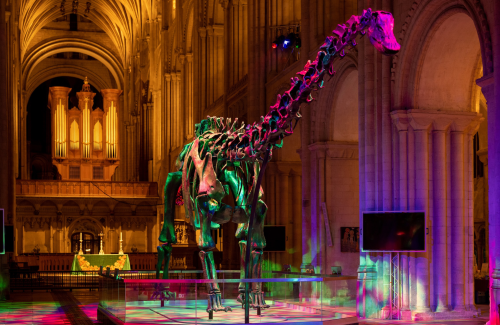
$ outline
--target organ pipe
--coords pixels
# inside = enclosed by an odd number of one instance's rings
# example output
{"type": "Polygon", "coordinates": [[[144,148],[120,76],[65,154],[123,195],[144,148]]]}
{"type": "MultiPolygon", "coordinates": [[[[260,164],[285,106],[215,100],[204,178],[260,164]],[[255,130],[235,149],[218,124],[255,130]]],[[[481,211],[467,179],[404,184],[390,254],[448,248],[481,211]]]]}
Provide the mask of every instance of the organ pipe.
{"type": "Polygon", "coordinates": [[[56,157],[65,157],[66,155],[66,113],[64,109],[64,105],[62,104],[62,100],[63,99],[59,98],[59,102],[56,109],[55,114],[55,126],[56,134],[55,153],[56,157]]]}
{"type": "Polygon", "coordinates": [[[90,110],[88,106],[88,102],[86,99],[85,104],[85,106],[83,112],[83,157],[86,158],[90,158],[90,110]]]}

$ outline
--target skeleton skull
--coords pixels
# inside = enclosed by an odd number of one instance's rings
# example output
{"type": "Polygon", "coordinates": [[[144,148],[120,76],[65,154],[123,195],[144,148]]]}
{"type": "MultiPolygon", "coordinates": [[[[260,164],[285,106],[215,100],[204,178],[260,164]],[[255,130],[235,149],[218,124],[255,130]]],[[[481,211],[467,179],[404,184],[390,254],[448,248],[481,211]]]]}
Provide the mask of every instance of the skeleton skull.
{"type": "Polygon", "coordinates": [[[380,52],[385,55],[393,55],[397,53],[400,49],[400,45],[395,38],[393,30],[394,26],[394,19],[391,13],[383,11],[377,11],[373,13],[373,18],[370,26],[368,30],[368,34],[371,44],[380,52]]]}

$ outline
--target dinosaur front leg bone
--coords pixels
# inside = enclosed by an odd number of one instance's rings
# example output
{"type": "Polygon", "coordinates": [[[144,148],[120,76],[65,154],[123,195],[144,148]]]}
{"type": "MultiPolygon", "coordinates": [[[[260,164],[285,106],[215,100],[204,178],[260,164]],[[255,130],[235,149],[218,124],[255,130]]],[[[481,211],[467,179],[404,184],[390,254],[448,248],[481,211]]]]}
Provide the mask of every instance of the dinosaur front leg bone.
{"type": "MultiPolygon", "coordinates": [[[[172,245],[169,243],[157,246],[158,256],[158,261],[156,271],[156,278],[160,280],[160,272],[163,265],[163,274],[162,279],[168,279],[169,277],[168,273],[172,250],[172,245]]],[[[168,300],[175,294],[169,291],[169,284],[165,284],[159,283],[155,285],[155,290],[152,295],[151,299],[160,299],[161,301],[168,300]]]]}
{"type": "MultiPolygon", "coordinates": [[[[214,241],[211,234],[212,217],[218,208],[218,202],[206,195],[200,195],[195,200],[196,213],[198,213],[200,217],[200,229],[196,231],[198,246],[200,250],[199,254],[203,269],[203,274],[205,279],[213,280],[217,280],[217,275],[212,251],[215,247],[214,241]]],[[[208,313],[220,311],[231,311],[231,307],[222,307],[221,292],[218,283],[213,282],[211,283],[207,283],[208,301],[207,311],[208,313]]]]}
{"type": "MultiPolygon", "coordinates": [[[[164,190],[164,217],[163,226],[159,238],[159,242],[165,243],[157,247],[158,255],[158,262],[156,268],[156,278],[161,279],[161,271],[163,267],[163,279],[169,279],[169,265],[172,249],[172,245],[177,243],[174,226],[174,210],[176,194],[181,184],[182,178],[182,171],[171,173],[168,174],[164,190]]],[[[169,290],[169,286],[157,283],[155,286],[155,290],[151,298],[154,299],[160,299],[163,305],[163,300],[169,300],[172,294],[169,290]]]]}

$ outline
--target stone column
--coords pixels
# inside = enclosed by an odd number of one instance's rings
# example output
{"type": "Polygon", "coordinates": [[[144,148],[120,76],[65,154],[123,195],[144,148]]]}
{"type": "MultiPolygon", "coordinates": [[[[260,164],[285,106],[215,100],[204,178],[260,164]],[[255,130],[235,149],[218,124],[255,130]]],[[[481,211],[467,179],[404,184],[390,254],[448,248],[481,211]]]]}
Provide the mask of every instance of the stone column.
{"type": "Polygon", "coordinates": [[[50,243],[50,253],[54,253],[54,248],[53,243],[54,237],[53,224],[53,220],[51,219],[49,219],[49,225],[50,243]]]}
{"type": "MultiPolygon", "coordinates": [[[[301,268],[304,268],[311,263],[311,253],[308,241],[311,236],[311,230],[310,207],[311,202],[310,191],[311,187],[310,162],[310,152],[308,148],[311,139],[310,132],[310,121],[311,111],[316,103],[311,103],[308,108],[304,109],[302,112],[303,117],[300,125],[301,131],[301,149],[300,154],[302,165],[302,261],[301,268]]],[[[303,43],[302,48],[303,53],[309,53],[310,43],[313,43],[310,30],[310,16],[309,14],[310,6],[308,1],[301,1],[301,7],[302,33],[308,37],[303,43]]],[[[300,66],[304,66],[308,59],[308,55],[303,55],[301,58],[300,66]]]]}
{"type": "MultiPolygon", "coordinates": [[[[500,113],[497,108],[498,102],[500,105],[500,83],[494,83],[495,79],[500,80],[500,33],[495,32],[494,36],[497,41],[496,44],[494,62],[495,69],[494,76],[491,74],[483,77],[477,80],[477,84],[482,88],[482,92],[487,101],[488,109],[488,194],[489,198],[500,197],[500,191],[500,113]]],[[[490,283],[490,318],[489,325],[500,325],[499,312],[498,306],[500,303],[500,244],[497,242],[500,237],[500,201],[488,199],[488,241],[489,249],[488,256],[490,283]]],[[[500,31],[500,3],[495,2],[495,25],[500,31]]]]}
{"type": "Polygon", "coordinates": [[[452,120],[442,119],[434,122],[434,130],[432,134],[433,140],[433,199],[433,222],[432,226],[433,242],[433,246],[432,250],[433,256],[433,262],[434,282],[441,284],[435,287],[436,312],[441,312],[448,311],[447,296],[447,251],[447,185],[447,177],[446,162],[447,158],[446,153],[446,133],[452,120]]]}
{"type": "Polygon", "coordinates": [[[294,252],[292,256],[292,261],[290,261],[294,268],[300,267],[302,255],[301,252],[302,230],[301,213],[301,175],[293,170],[292,173],[292,205],[293,203],[292,216],[293,237],[292,243],[294,243],[294,252]]]}
{"type": "Polygon", "coordinates": [[[187,64],[186,83],[187,88],[186,93],[186,105],[187,103],[186,112],[186,139],[190,139],[194,134],[194,125],[195,123],[193,115],[193,53],[186,53],[187,64]]]}
{"type": "Polygon", "coordinates": [[[464,169],[468,170],[468,162],[471,157],[466,157],[464,147],[469,143],[464,141],[465,133],[465,129],[469,127],[471,121],[465,117],[455,121],[452,126],[451,141],[451,176],[451,217],[453,221],[451,224],[451,245],[452,249],[451,270],[452,277],[451,281],[452,287],[452,304],[455,311],[461,311],[465,310],[466,293],[465,282],[466,272],[465,268],[466,262],[464,251],[469,249],[465,247],[466,242],[465,233],[468,228],[468,211],[465,211],[464,202],[468,197],[465,186],[468,181],[465,177],[465,173],[464,169]]]}
{"type": "MultiPolygon", "coordinates": [[[[278,170],[279,174],[279,200],[280,198],[279,207],[277,211],[277,216],[276,225],[286,225],[286,235],[288,238],[292,238],[291,233],[292,230],[288,221],[291,219],[289,215],[290,214],[289,203],[289,170],[278,170]]],[[[289,254],[284,255],[280,253],[277,257],[277,263],[282,265],[287,264],[291,264],[288,258],[289,254]]],[[[290,247],[291,241],[286,242],[286,250],[289,251],[290,247]]]]}
{"type": "MultiPolygon", "coordinates": [[[[419,210],[424,210],[428,219],[429,213],[429,203],[428,199],[429,187],[429,130],[433,119],[424,116],[418,116],[416,113],[411,115],[410,123],[415,132],[415,176],[416,180],[415,201],[415,208],[419,210]]],[[[430,312],[430,297],[429,292],[430,288],[429,281],[429,273],[428,252],[418,253],[416,258],[417,280],[417,310],[421,312],[430,312]]],[[[430,239],[426,238],[428,249],[430,246],[430,239]]]]}

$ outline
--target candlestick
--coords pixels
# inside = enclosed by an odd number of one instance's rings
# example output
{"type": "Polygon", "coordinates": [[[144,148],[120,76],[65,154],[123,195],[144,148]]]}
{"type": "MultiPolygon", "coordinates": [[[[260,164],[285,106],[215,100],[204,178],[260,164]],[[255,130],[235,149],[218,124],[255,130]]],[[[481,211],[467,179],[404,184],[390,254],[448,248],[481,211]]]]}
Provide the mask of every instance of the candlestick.
{"type": "Polygon", "coordinates": [[[80,248],[78,254],[79,255],[83,255],[82,245],[82,241],[81,232],[80,234],[80,248]]]}
{"type": "Polygon", "coordinates": [[[123,250],[122,245],[123,240],[121,238],[120,240],[120,247],[119,254],[124,254],[123,250]]]}
{"type": "Polygon", "coordinates": [[[120,232],[120,242],[122,239],[122,232],[120,232]]]}
{"type": "Polygon", "coordinates": [[[100,248],[99,255],[103,255],[104,253],[103,249],[103,245],[102,240],[103,234],[102,231],[99,235],[100,239],[100,248]]]}

